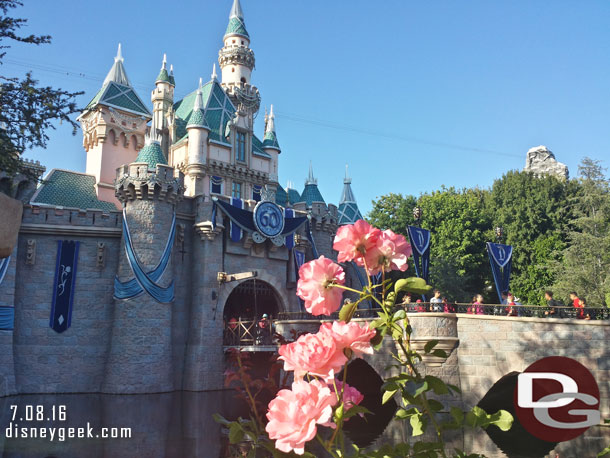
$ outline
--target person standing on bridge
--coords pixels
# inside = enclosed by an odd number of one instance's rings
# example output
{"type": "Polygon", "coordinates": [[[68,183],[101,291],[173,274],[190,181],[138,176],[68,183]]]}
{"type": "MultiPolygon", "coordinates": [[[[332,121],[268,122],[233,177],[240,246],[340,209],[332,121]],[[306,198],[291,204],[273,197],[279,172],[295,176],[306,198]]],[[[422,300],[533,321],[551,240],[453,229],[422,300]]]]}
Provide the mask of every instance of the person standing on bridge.
{"type": "Polygon", "coordinates": [[[562,317],[563,315],[562,309],[558,307],[564,307],[565,305],[559,301],[553,298],[553,292],[548,289],[545,293],[545,299],[547,302],[547,306],[551,309],[547,311],[546,310],[545,315],[549,317],[558,318],[562,317]]]}
{"type": "Polygon", "coordinates": [[[585,317],[583,307],[584,309],[584,305],[578,295],[575,291],[571,292],[570,293],[570,299],[572,302],[573,307],[576,309],[581,309],[577,311],[576,318],[580,319],[584,319],[585,317]]]}
{"type": "Polygon", "coordinates": [[[436,289],[434,291],[434,295],[430,300],[431,311],[434,312],[442,312],[442,303],[441,294],[440,290],[436,289]]]}

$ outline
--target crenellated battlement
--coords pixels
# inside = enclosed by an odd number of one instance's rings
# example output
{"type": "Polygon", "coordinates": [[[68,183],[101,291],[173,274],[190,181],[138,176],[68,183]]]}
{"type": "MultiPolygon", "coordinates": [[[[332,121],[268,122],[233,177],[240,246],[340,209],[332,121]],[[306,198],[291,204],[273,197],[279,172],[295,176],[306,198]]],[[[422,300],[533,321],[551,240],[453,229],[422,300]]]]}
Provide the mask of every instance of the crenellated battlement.
{"type": "Polygon", "coordinates": [[[155,199],[175,203],[183,198],[184,190],[184,174],[180,171],[170,166],[161,164],[157,164],[155,169],[150,169],[148,163],[142,162],[135,162],[118,168],[115,188],[117,197],[121,203],[125,204],[126,202],[138,199],[146,199],[150,200],[155,199]]]}

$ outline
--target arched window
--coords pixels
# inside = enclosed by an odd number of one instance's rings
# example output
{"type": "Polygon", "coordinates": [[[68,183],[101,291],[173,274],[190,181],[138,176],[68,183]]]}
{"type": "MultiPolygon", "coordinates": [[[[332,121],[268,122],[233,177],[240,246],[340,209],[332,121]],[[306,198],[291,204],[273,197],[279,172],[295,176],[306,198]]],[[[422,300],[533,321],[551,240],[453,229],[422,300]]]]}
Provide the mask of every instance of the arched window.
{"type": "Polygon", "coordinates": [[[247,83],[246,79],[245,77],[241,77],[240,81],[245,84],[247,83]]]}

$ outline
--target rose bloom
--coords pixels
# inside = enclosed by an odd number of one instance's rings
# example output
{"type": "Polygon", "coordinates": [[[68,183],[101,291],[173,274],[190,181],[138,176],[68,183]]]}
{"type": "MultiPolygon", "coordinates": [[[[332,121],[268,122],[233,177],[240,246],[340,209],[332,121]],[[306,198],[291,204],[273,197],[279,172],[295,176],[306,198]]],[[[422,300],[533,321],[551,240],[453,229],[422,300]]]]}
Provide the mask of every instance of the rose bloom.
{"type": "Polygon", "coordinates": [[[332,408],[337,402],[337,398],[334,392],[325,384],[317,380],[311,382],[299,381],[293,382],[291,390],[283,389],[278,392],[276,398],[269,403],[267,417],[269,421],[265,428],[269,435],[270,439],[275,440],[275,448],[286,453],[293,451],[299,455],[303,455],[305,443],[313,439],[317,432],[317,424],[328,424],[332,415],[332,408]]]}
{"type": "Polygon", "coordinates": [[[364,328],[355,322],[346,323],[342,321],[335,321],[332,323],[322,323],[318,334],[325,334],[329,336],[334,340],[336,347],[342,351],[345,347],[351,349],[355,357],[360,357],[364,354],[373,354],[373,349],[369,341],[375,336],[376,331],[372,329],[365,323],[364,328]]]}
{"type": "Polygon", "coordinates": [[[346,262],[354,260],[360,265],[363,266],[363,256],[371,249],[375,246],[377,239],[382,232],[378,229],[373,227],[364,220],[359,220],[352,225],[341,226],[337,231],[333,245],[333,249],[339,252],[337,258],[338,262],[346,262]]]}
{"type": "Polygon", "coordinates": [[[304,264],[299,270],[299,278],[297,286],[297,295],[304,300],[306,311],[314,315],[329,315],[334,312],[340,307],[343,293],[343,289],[332,286],[334,284],[344,285],[345,281],[345,273],[340,266],[324,256],[320,256],[319,258],[304,264]]]}
{"type": "MultiPolygon", "coordinates": [[[[342,381],[336,380],[335,382],[339,396],[343,387],[343,396],[344,412],[346,412],[352,407],[361,403],[364,397],[357,389],[347,384],[344,385],[342,381]]],[[[362,417],[364,417],[363,413],[358,414],[362,417]]],[[[334,390],[334,386],[330,389],[334,390]]],[[[346,419],[343,421],[347,421],[350,419],[346,419]]]]}
{"type": "Polygon", "coordinates": [[[371,250],[367,251],[366,258],[369,276],[377,274],[383,270],[387,272],[393,270],[406,271],[408,266],[407,262],[408,258],[412,253],[411,245],[406,241],[405,237],[390,230],[384,230],[377,240],[375,245],[371,250]]]}
{"type": "Polygon", "coordinates": [[[306,373],[322,377],[325,380],[333,380],[335,372],[340,371],[341,367],[348,361],[342,350],[342,347],[338,347],[333,338],[330,334],[320,332],[316,334],[306,334],[298,338],[295,342],[281,346],[278,351],[280,355],[279,359],[284,360],[284,371],[294,370],[295,381],[303,378],[306,373]]]}

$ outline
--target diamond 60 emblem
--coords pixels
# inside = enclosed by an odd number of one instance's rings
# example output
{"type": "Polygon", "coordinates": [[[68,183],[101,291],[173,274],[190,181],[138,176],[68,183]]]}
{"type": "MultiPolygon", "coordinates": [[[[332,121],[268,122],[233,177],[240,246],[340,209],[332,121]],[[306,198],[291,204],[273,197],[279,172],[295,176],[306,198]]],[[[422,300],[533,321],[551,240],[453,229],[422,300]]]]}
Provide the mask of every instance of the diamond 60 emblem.
{"type": "Polygon", "coordinates": [[[284,219],[283,212],[277,204],[269,201],[261,201],[256,205],[253,214],[254,223],[259,233],[269,238],[272,238],[280,235],[284,228],[284,219]]]}

